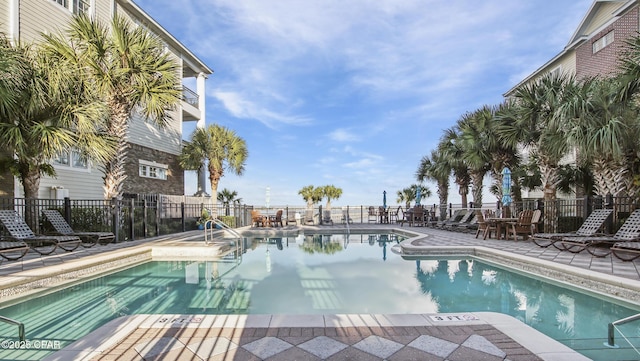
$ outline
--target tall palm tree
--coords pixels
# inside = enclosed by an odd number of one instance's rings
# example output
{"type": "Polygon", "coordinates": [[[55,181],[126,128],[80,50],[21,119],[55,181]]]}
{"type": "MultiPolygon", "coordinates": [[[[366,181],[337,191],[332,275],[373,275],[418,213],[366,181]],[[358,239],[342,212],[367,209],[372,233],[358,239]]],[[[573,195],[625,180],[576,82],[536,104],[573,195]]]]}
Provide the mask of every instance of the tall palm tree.
{"type": "Polygon", "coordinates": [[[441,219],[446,216],[450,178],[452,167],[444,156],[444,154],[438,150],[432,150],[430,157],[424,156],[421,160],[420,164],[416,173],[416,177],[419,182],[423,182],[427,180],[432,180],[436,182],[439,199],[439,206],[441,219]]]}
{"type": "Polygon", "coordinates": [[[228,216],[230,215],[230,205],[232,202],[236,202],[236,198],[238,194],[237,191],[232,191],[226,188],[224,188],[224,189],[217,193],[217,200],[223,203],[223,205],[225,209],[225,215],[228,216]]]}
{"type": "Polygon", "coordinates": [[[471,182],[471,178],[468,165],[463,159],[463,150],[461,147],[458,131],[456,127],[445,129],[444,135],[442,136],[438,145],[438,152],[442,153],[440,160],[450,164],[454,178],[454,182],[458,185],[458,192],[461,197],[461,202],[463,207],[467,207],[469,189],[471,182]]]}
{"type": "Polygon", "coordinates": [[[322,187],[315,187],[312,185],[308,185],[310,186],[306,186],[299,190],[298,194],[300,194],[307,203],[307,211],[312,212],[313,210],[313,205],[321,201],[324,195],[322,187]]]}
{"type": "Polygon", "coordinates": [[[74,17],[65,34],[53,35],[43,35],[51,53],[59,58],[58,69],[71,69],[84,80],[83,84],[95,86],[97,92],[101,94],[110,111],[106,127],[108,135],[117,140],[115,155],[104,163],[104,199],[119,198],[122,193],[123,182],[126,178],[125,167],[128,148],[127,137],[130,121],[135,112],[160,127],[167,125],[170,111],[179,103],[181,95],[179,77],[179,67],[164,49],[162,42],[142,26],[135,26],[123,17],[118,16],[114,17],[109,27],[84,15],[74,17]]]}
{"type": "Polygon", "coordinates": [[[332,185],[328,185],[323,187],[322,188],[323,197],[327,199],[326,208],[329,212],[331,209],[331,200],[334,199],[339,199],[342,194],[342,189],[336,187],[332,185]]]}
{"type": "Polygon", "coordinates": [[[615,196],[628,195],[638,195],[638,188],[633,185],[633,175],[638,163],[637,149],[639,144],[640,124],[638,120],[638,108],[632,105],[629,100],[619,97],[621,85],[617,79],[588,79],[582,83],[579,89],[573,93],[573,97],[560,108],[567,131],[567,137],[570,143],[577,146],[582,161],[588,162],[593,173],[595,190],[600,195],[611,194],[615,196]]]}
{"type": "Polygon", "coordinates": [[[52,159],[61,152],[70,150],[72,147],[86,159],[101,161],[105,159],[111,154],[108,140],[100,135],[102,121],[106,113],[102,102],[86,89],[76,87],[70,80],[74,74],[66,73],[60,78],[56,72],[54,59],[48,58],[40,46],[13,45],[3,36],[0,40],[0,61],[5,67],[0,69],[0,93],[4,94],[0,103],[0,139],[6,152],[2,155],[1,168],[9,171],[18,178],[23,186],[25,198],[38,198],[40,180],[43,175],[55,176],[55,170],[51,165],[52,159]]]}
{"type": "MultiPolygon", "coordinates": [[[[191,135],[189,140],[185,145],[180,156],[180,163],[183,168],[189,170],[199,170],[206,161],[208,168],[210,185],[212,194],[217,194],[217,188],[220,180],[224,175],[226,169],[237,175],[243,175],[245,164],[248,154],[246,142],[233,131],[220,125],[211,125],[206,128],[197,128],[191,135]]],[[[216,214],[214,202],[214,214],[216,214]]]]}
{"type": "Polygon", "coordinates": [[[484,177],[491,168],[492,155],[491,150],[492,143],[494,140],[492,135],[489,130],[494,119],[494,109],[486,105],[472,112],[465,113],[458,121],[456,125],[458,132],[459,145],[462,150],[462,159],[468,167],[472,182],[472,191],[474,207],[482,207],[483,201],[483,185],[484,177]]]}
{"type": "Polygon", "coordinates": [[[549,73],[536,81],[527,84],[517,89],[514,95],[515,104],[511,111],[513,121],[504,123],[500,135],[506,143],[521,147],[529,152],[532,157],[536,159],[540,172],[545,204],[544,222],[545,232],[552,232],[556,229],[557,221],[557,211],[555,204],[558,186],[562,180],[559,170],[561,159],[568,154],[569,148],[559,109],[564,104],[576,85],[574,77],[564,74],[553,74],[549,73]]]}

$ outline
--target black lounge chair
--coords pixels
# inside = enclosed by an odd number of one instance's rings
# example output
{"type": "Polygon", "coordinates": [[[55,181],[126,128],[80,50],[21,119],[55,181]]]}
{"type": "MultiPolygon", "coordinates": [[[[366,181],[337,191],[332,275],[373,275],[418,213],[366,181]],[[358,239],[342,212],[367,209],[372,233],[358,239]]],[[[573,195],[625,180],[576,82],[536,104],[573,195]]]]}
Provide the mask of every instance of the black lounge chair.
{"type": "Polygon", "coordinates": [[[463,218],[467,212],[467,210],[465,209],[457,209],[448,219],[435,223],[435,227],[441,228],[445,228],[450,225],[454,224],[458,224],[463,218]]]}
{"type": "Polygon", "coordinates": [[[82,240],[82,246],[88,248],[100,243],[112,243],[115,239],[115,235],[111,232],[75,232],[60,213],[56,210],[43,210],[43,214],[48,222],[52,225],[58,235],[69,236],[76,236],[82,240]]]}
{"type": "Polygon", "coordinates": [[[612,213],[612,209],[600,209],[598,210],[594,210],[584,221],[577,231],[565,233],[537,233],[533,234],[532,239],[534,243],[541,247],[546,247],[553,245],[557,248],[562,250],[563,248],[557,246],[556,243],[561,241],[563,238],[574,237],[589,237],[597,235],[597,232],[601,229],[605,222],[612,213]]]}
{"type": "Polygon", "coordinates": [[[30,249],[29,245],[24,242],[19,240],[13,241],[0,241],[0,256],[8,260],[17,260],[23,257],[30,249]]]}
{"type": "Polygon", "coordinates": [[[640,257],[640,242],[636,241],[629,241],[625,242],[616,242],[610,249],[613,255],[619,259],[625,261],[632,261],[640,257]]]}
{"type": "Polygon", "coordinates": [[[21,241],[29,245],[30,248],[43,255],[47,255],[52,253],[59,247],[66,251],[74,251],[82,242],[80,238],[76,236],[36,236],[30,228],[15,210],[0,210],[0,222],[9,235],[5,237],[5,241],[10,241],[17,242],[21,241]]]}
{"type": "Polygon", "coordinates": [[[560,242],[564,249],[574,253],[578,253],[585,249],[594,256],[603,257],[611,253],[611,247],[616,243],[621,242],[640,241],[640,209],[637,209],[629,216],[619,230],[612,236],[597,235],[588,237],[563,237],[560,242]]]}

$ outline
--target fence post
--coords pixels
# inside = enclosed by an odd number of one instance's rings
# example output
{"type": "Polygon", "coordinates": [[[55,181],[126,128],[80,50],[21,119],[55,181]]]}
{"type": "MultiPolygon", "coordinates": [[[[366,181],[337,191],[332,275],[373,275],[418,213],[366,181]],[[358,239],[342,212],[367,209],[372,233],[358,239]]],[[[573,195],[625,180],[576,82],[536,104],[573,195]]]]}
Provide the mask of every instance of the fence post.
{"type": "Polygon", "coordinates": [[[148,238],[147,225],[147,201],[145,198],[143,201],[143,215],[142,230],[143,238],[148,238]]]}
{"type": "Polygon", "coordinates": [[[119,240],[120,220],[120,204],[118,200],[114,196],[111,200],[112,222],[112,232],[113,232],[115,236],[115,240],[116,244],[119,240]]]}
{"type": "Polygon", "coordinates": [[[135,199],[131,198],[130,201],[129,208],[130,206],[129,222],[129,226],[130,230],[129,233],[130,241],[134,241],[135,239],[135,232],[134,227],[135,221],[135,217],[134,213],[135,209],[135,199]]]}
{"type": "Polygon", "coordinates": [[[161,197],[156,198],[156,213],[155,217],[156,222],[155,227],[155,234],[156,236],[160,236],[160,230],[161,214],[161,210],[162,204],[161,197]]]}
{"type": "Polygon", "coordinates": [[[180,203],[181,211],[181,222],[182,232],[185,232],[186,230],[185,211],[185,203],[183,202],[180,203]]]}
{"type": "Polygon", "coordinates": [[[67,222],[67,223],[72,224],[71,219],[72,221],[71,206],[70,198],[65,196],[64,200],[64,217],[67,222]]]}
{"type": "MultiPolygon", "coordinates": [[[[612,217],[607,218],[607,220],[605,224],[605,228],[608,235],[613,233],[613,224],[614,220],[618,221],[618,216],[614,210],[612,217]]],[[[604,207],[608,209],[614,209],[613,196],[610,192],[605,197],[604,207]]]]}
{"type": "Polygon", "coordinates": [[[323,225],[323,220],[322,205],[319,205],[319,225],[323,225]]]}

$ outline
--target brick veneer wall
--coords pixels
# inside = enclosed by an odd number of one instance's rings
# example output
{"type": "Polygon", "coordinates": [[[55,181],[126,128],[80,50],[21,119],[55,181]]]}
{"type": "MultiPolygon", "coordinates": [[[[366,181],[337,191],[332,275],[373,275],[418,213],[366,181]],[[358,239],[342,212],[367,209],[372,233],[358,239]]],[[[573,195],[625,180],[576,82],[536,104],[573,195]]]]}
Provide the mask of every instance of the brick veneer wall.
{"type": "Polygon", "coordinates": [[[625,47],[625,39],[630,37],[636,35],[639,29],[639,15],[638,6],[627,13],[611,25],[601,31],[576,49],[576,75],[577,79],[598,75],[610,75],[617,71],[618,63],[617,59],[621,49],[625,47]],[[614,30],[614,42],[610,44],[593,55],[593,43],[601,38],[612,30],[614,30]]]}
{"type": "Polygon", "coordinates": [[[123,193],[151,193],[174,194],[184,194],[184,171],[180,166],[176,155],[171,154],[134,144],[129,144],[129,148],[126,169],[127,177],[123,185],[123,193]],[[161,180],[139,176],[139,159],[168,165],[167,180],[161,180]]]}

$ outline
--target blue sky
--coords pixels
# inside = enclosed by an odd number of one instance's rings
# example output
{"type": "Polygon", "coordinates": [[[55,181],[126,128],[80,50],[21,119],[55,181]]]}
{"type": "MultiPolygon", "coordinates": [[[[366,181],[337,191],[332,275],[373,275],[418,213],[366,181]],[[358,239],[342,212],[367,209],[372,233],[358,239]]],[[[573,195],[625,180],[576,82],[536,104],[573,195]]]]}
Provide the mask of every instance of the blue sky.
{"type": "MultiPolygon", "coordinates": [[[[307,185],[333,185],[343,190],[343,196],[331,205],[381,205],[383,189],[387,191],[390,203],[394,205],[397,191],[416,183],[415,174],[421,158],[435,148],[444,130],[452,126],[462,114],[488,104],[500,104],[503,93],[561,51],[590,7],[592,0],[483,0],[381,0],[377,1],[353,0],[136,0],[138,4],[215,71],[207,82],[207,124],[216,123],[232,129],[247,142],[249,153],[244,174],[240,177],[227,173],[218,187],[237,191],[244,203],[264,206],[266,189],[270,188],[270,205],[304,205],[298,190],[307,185]]],[[[191,174],[187,177],[186,194],[195,193],[196,179],[191,174]]],[[[435,183],[425,183],[434,194],[423,203],[437,203],[435,183]]],[[[452,189],[450,202],[460,201],[456,190],[452,189]]],[[[194,124],[184,127],[188,136],[194,124]]],[[[485,202],[493,202],[495,197],[485,196],[485,202]]]]}

